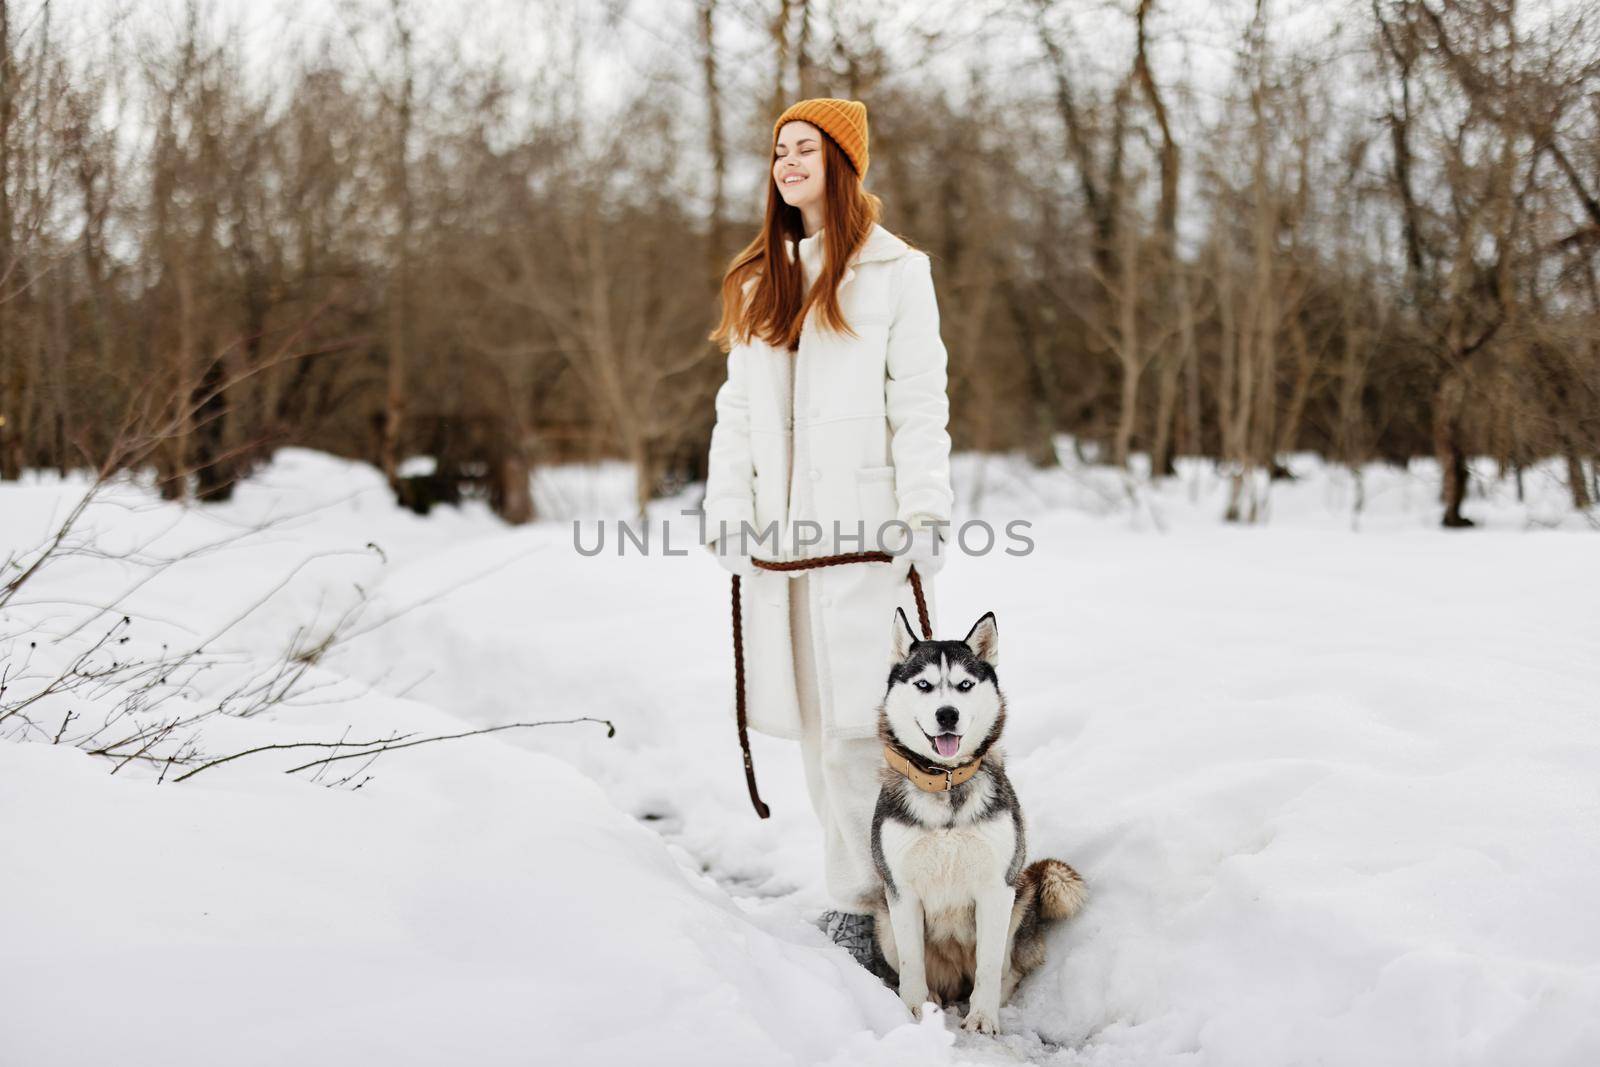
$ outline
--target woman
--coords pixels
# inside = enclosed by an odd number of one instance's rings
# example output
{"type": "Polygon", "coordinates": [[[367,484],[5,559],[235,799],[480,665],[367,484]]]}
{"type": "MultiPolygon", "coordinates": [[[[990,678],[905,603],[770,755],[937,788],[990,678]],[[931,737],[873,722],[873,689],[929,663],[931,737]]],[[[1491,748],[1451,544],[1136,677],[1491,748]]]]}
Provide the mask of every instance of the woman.
{"type": "MultiPolygon", "coordinates": [[[[944,531],[951,518],[946,362],[928,256],[878,225],[881,202],[861,187],[869,163],[867,112],[862,102],[823,98],[796,102],[776,120],[764,228],[733,261],[722,283],[722,319],[711,338],[728,350],[728,378],[717,394],[705,500],[706,542],[727,569],[740,576],[749,728],[800,742],[811,803],[823,827],[826,886],[834,909],[823,916],[824,929],[870,968],[872,953],[871,901],[881,893],[870,854],[870,828],[883,752],[876,740],[876,709],[885,692],[895,608],[917,618],[906,571],[911,564],[927,580],[942,566],[944,531]],[[750,559],[795,559],[880,548],[896,553],[895,563],[854,563],[800,572],[756,571],[750,559]]],[[[923,584],[933,619],[932,583],[923,584]]]]}

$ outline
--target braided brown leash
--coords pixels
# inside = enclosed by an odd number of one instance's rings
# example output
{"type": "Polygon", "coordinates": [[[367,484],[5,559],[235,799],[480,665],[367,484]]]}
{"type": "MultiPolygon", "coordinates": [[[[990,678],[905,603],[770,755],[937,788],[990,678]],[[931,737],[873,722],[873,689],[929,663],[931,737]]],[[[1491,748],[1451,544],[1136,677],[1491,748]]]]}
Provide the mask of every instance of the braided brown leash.
{"type": "MultiPolygon", "coordinates": [[[[736,718],[739,739],[750,798],[759,817],[763,819],[770,817],[770,809],[759,796],[748,735],[740,596],[741,578],[735,574],[732,578],[732,622],[736,691],[736,718]]],[[[897,557],[885,551],[861,551],[790,561],[751,560],[757,569],[788,572],[861,562],[893,562],[897,557]]],[[[932,640],[932,630],[920,577],[912,565],[908,570],[908,578],[913,590],[920,624],[924,639],[932,640]]]]}

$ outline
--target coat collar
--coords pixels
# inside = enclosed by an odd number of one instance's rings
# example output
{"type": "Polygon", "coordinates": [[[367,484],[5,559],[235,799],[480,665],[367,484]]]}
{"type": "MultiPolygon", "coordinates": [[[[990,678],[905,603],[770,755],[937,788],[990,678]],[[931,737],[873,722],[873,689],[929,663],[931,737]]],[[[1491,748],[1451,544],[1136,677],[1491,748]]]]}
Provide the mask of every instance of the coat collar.
{"type": "MultiPolygon", "coordinates": [[[[840,282],[841,286],[855,277],[855,266],[866,263],[895,260],[909,251],[911,247],[903,240],[880,225],[875,222],[866,239],[848,264],[840,282]]],[[[791,259],[798,253],[798,242],[784,242],[791,259]]]]}
{"type": "Polygon", "coordinates": [[[853,259],[851,263],[861,263],[892,260],[898,258],[910,250],[910,246],[903,240],[880,225],[875,223],[866,240],[853,259]]]}

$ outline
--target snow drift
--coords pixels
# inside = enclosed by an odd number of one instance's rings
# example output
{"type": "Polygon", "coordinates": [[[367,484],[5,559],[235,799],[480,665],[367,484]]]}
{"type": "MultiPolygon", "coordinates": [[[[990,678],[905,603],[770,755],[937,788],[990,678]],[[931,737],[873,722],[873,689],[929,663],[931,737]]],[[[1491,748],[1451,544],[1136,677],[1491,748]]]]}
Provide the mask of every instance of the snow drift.
{"type": "MultiPolygon", "coordinates": [[[[1000,1039],[956,1035],[954,1018],[912,1023],[895,999],[809,926],[822,904],[819,849],[794,750],[758,737],[755,758],[774,819],[749,812],[731,726],[726,577],[705,554],[580,558],[560,518],[510,530],[476,505],[419,518],[394,509],[370,468],[289,450],[226,504],[184,509],[122,487],[84,520],[103,552],[63,559],[0,613],[10,701],[127,615],[127,657],[199,645],[211,659],[165,707],[204,709],[288,659],[306,665],[295,686],[259,713],[204,719],[193,750],[217,754],[290,741],[452,733],[509,722],[597,715],[616,723],[617,737],[586,724],[515,731],[385,754],[357,777],[284,775],[294,753],[260,753],[175,784],[156,762],[115,763],[51,741],[68,710],[91,724],[115,695],[84,688],[29,707],[32,730],[0,722],[0,825],[1,1063],[27,1065],[130,1063],[546,1064],[717,1063],[1581,1064],[1600,1058],[1600,929],[1588,915],[1600,883],[1600,658],[1594,536],[1536,473],[1524,503],[1496,484],[1470,508],[1487,528],[1463,534],[1436,531],[1428,472],[1368,471],[1359,517],[1349,476],[1297,459],[1298,482],[1274,488],[1268,526],[1221,527],[1218,483],[1198,468],[1153,491],[1091,467],[1035,472],[1012,460],[959,457],[965,516],[1032,520],[1033,554],[956,558],[940,577],[940,631],[958,634],[989,609],[1005,634],[1009,769],[1028,814],[1031,853],[1067,858],[1091,884],[1090,906],[1052,938],[1050,961],[1003,1011],[1000,1039]]],[[[4,543],[15,552],[39,543],[82,485],[41,480],[0,487],[4,543]]],[[[543,481],[544,506],[604,515],[615,470],[543,481]]],[[[691,502],[661,501],[658,520],[691,502]]]]}

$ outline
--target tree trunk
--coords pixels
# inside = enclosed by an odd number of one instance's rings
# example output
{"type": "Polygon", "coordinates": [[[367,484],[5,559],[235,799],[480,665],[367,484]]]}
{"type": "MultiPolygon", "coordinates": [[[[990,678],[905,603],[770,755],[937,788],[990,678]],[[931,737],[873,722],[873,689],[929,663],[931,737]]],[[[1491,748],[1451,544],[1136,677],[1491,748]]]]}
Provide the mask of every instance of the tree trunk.
{"type": "Polygon", "coordinates": [[[1115,289],[1107,292],[1117,309],[1117,353],[1122,373],[1120,405],[1114,445],[1114,461],[1117,466],[1126,469],[1129,461],[1138,409],[1140,382],[1144,361],[1140,328],[1138,295],[1141,283],[1140,250],[1131,220],[1120,220],[1122,241],[1119,276],[1115,289]]]}
{"type": "Polygon", "coordinates": [[[536,517],[531,491],[529,466],[518,449],[514,448],[501,461],[496,472],[496,511],[506,522],[516,525],[529,523],[536,517]]]}
{"type": "Polygon", "coordinates": [[[224,501],[231,497],[234,475],[232,465],[225,456],[225,422],[227,415],[227,402],[221,390],[225,375],[225,358],[220,355],[208,358],[206,368],[195,388],[190,402],[197,414],[193,455],[196,478],[196,495],[199,500],[224,501]]]}
{"type": "Polygon", "coordinates": [[[1186,276],[1183,268],[1174,263],[1172,267],[1173,298],[1168,304],[1178,317],[1178,352],[1163,358],[1158,385],[1157,408],[1154,438],[1151,450],[1151,477],[1175,476],[1174,454],[1176,449],[1180,376],[1186,376],[1194,359],[1194,327],[1186,276]]]}
{"type": "Polygon", "coordinates": [[[1593,500],[1589,492],[1582,461],[1576,451],[1570,447],[1565,452],[1568,482],[1573,501],[1574,509],[1582,511],[1592,507],[1593,500]]]}
{"type": "Polygon", "coordinates": [[[393,11],[400,50],[401,78],[396,116],[395,143],[391,161],[392,187],[398,218],[388,311],[389,328],[386,390],[380,446],[380,465],[391,487],[398,493],[403,429],[408,399],[407,376],[407,351],[413,209],[409,169],[409,151],[413,121],[414,79],[412,56],[412,31],[398,0],[394,0],[393,11]]]}
{"type": "Polygon", "coordinates": [[[703,84],[707,101],[708,145],[712,170],[712,196],[710,208],[708,256],[710,278],[718,282],[727,256],[725,190],[727,163],[722,114],[722,100],[719,88],[715,39],[717,0],[700,0],[699,10],[700,40],[702,51],[703,84]]]}
{"type": "Polygon", "coordinates": [[[1444,377],[1435,396],[1434,415],[1434,438],[1435,452],[1441,473],[1441,501],[1444,507],[1442,525],[1448,528],[1465,528],[1476,525],[1462,514],[1468,483],[1468,468],[1460,433],[1460,419],[1464,396],[1464,385],[1457,371],[1450,371],[1444,377]]]}

